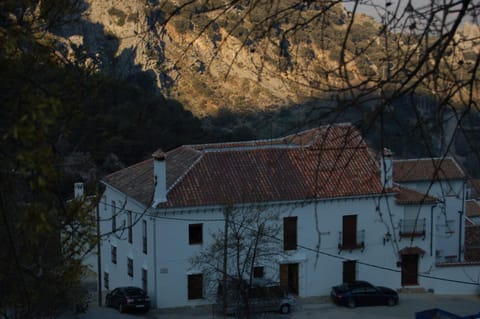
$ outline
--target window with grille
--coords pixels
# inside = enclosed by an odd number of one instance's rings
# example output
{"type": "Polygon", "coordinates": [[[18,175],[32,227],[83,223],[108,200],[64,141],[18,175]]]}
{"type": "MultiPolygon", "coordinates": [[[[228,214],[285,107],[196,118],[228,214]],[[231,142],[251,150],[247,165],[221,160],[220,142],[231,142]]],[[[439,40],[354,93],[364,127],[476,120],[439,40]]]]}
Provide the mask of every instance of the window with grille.
{"type": "Polygon", "coordinates": [[[190,300],[195,299],[199,299],[203,298],[203,275],[201,274],[194,274],[192,275],[188,275],[188,299],[190,300]]]}
{"type": "Polygon", "coordinates": [[[116,202],[114,201],[112,201],[112,232],[115,232],[116,230],[116,202]]]}
{"type": "Polygon", "coordinates": [[[127,272],[128,276],[133,277],[133,259],[128,257],[127,260],[127,272]]]}
{"type": "Polygon", "coordinates": [[[130,244],[133,243],[133,237],[132,220],[132,213],[133,212],[129,211],[127,213],[128,232],[128,241],[130,244]]]}
{"type": "Polygon", "coordinates": [[[104,272],[104,277],[103,275],[104,283],[104,288],[108,290],[109,290],[109,274],[108,272],[104,272]]]}
{"type": "Polygon", "coordinates": [[[148,289],[147,282],[147,270],[148,269],[142,268],[142,288],[147,294],[148,289]]]}
{"type": "Polygon", "coordinates": [[[111,246],[111,261],[113,264],[117,264],[117,247],[112,245],[111,246]]]}
{"type": "Polygon", "coordinates": [[[147,224],[146,220],[142,220],[142,239],[143,253],[147,254],[147,224]]]}

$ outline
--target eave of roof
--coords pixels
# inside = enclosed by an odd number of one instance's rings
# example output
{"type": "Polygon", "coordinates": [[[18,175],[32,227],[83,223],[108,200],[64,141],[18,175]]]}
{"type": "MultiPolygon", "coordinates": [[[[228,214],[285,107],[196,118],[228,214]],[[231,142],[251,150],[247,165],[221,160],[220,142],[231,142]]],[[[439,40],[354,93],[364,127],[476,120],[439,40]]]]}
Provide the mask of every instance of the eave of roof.
{"type": "Polygon", "coordinates": [[[408,205],[429,204],[433,204],[437,202],[438,198],[404,187],[396,186],[397,192],[396,197],[395,197],[397,204],[408,205]]]}

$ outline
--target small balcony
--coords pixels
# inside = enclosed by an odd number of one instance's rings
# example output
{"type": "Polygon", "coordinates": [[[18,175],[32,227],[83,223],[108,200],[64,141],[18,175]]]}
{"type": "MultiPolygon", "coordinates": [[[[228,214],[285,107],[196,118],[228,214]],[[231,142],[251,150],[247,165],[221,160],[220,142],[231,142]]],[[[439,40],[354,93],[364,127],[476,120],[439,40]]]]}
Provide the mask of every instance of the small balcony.
{"type": "Polygon", "coordinates": [[[400,240],[403,238],[407,238],[422,237],[422,239],[425,239],[426,231],[426,219],[424,218],[420,218],[418,219],[406,219],[400,220],[399,226],[400,226],[399,234],[400,240]]]}
{"type": "Polygon", "coordinates": [[[349,250],[350,252],[354,250],[359,250],[363,251],[365,247],[365,230],[358,230],[355,232],[349,233],[339,232],[339,241],[338,245],[339,253],[344,250],[349,250]]]}

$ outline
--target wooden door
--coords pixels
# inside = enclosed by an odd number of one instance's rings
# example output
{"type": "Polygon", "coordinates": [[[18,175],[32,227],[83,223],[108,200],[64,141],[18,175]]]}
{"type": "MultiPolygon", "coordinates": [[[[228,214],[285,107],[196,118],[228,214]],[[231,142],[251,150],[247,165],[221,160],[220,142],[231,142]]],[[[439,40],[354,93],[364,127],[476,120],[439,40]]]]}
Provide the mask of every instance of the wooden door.
{"type": "Polygon", "coordinates": [[[410,254],[405,254],[407,255],[402,255],[402,267],[401,282],[402,286],[414,285],[418,285],[418,255],[414,254],[408,255],[410,254]]]}
{"type": "Polygon", "coordinates": [[[299,267],[298,263],[293,263],[291,264],[281,264],[280,267],[280,285],[288,290],[289,293],[297,294],[297,296],[299,292],[299,288],[298,271],[299,267]]]}

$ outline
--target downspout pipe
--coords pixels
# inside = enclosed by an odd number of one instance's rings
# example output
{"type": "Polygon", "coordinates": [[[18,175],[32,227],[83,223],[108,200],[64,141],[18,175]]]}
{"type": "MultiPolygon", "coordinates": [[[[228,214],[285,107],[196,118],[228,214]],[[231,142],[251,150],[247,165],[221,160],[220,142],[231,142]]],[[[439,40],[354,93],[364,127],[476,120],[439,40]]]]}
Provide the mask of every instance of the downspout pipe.
{"type": "Polygon", "coordinates": [[[154,263],[153,267],[154,273],[154,287],[155,303],[154,307],[158,308],[158,301],[157,280],[157,233],[156,222],[156,218],[152,218],[153,224],[153,263],[154,263]]]}
{"type": "Polygon", "coordinates": [[[436,208],[438,204],[439,203],[435,203],[435,204],[431,206],[430,223],[430,256],[433,256],[433,222],[434,224],[433,218],[433,214],[434,208],[436,208]]]}
{"type": "Polygon", "coordinates": [[[466,182],[464,179],[462,186],[462,210],[458,211],[459,215],[459,225],[458,254],[458,262],[462,262],[462,231],[463,217],[465,210],[465,197],[466,193],[465,190],[466,186],[466,182]]]}
{"type": "Polygon", "coordinates": [[[458,249],[458,262],[461,262],[462,258],[462,232],[462,225],[463,211],[458,211],[459,215],[459,232],[458,249]]]}

